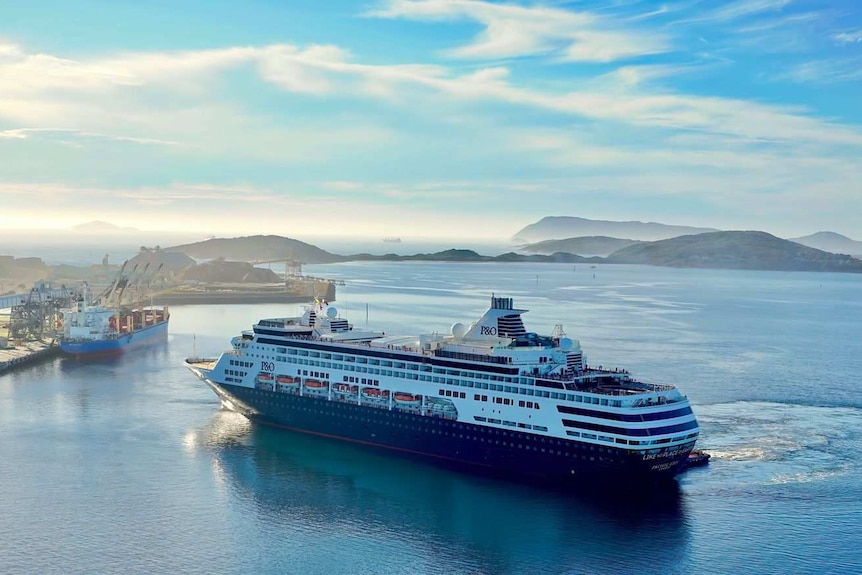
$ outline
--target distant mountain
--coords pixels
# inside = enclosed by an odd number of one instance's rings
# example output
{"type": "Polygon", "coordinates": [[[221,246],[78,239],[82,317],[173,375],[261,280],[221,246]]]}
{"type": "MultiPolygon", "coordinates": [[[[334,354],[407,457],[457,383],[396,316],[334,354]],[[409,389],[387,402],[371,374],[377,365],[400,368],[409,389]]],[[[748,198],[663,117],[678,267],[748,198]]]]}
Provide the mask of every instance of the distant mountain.
{"type": "Polygon", "coordinates": [[[260,235],[235,238],[215,238],[190,244],[180,245],[164,249],[171,252],[181,252],[196,259],[221,259],[250,262],[255,261],[283,261],[289,259],[302,263],[312,264],[331,263],[345,261],[344,257],[326,251],[318,247],[295,239],[273,235],[260,235]]]}
{"type": "Polygon", "coordinates": [[[557,252],[550,255],[507,253],[496,256],[487,256],[468,249],[451,249],[433,253],[406,255],[388,254],[384,255],[358,254],[346,256],[329,253],[315,246],[296,240],[279,236],[255,236],[226,239],[212,239],[197,243],[165,248],[164,252],[181,252],[194,258],[220,259],[248,262],[269,260],[282,261],[289,257],[304,263],[330,263],[348,261],[434,261],[457,262],[530,262],[643,264],[669,267],[801,271],[862,272],[862,260],[845,255],[834,254],[812,248],[759,231],[729,231],[725,232],[709,232],[650,242],[639,242],[615,251],[606,258],[581,256],[570,253],[557,252]]]}
{"type": "Polygon", "coordinates": [[[663,240],[632,245],[612,253],[607,259],[608,263],[642,264],[671,267],[792,271],[854,272],[862,273],[862,260],[845,255],[834,254],[812,248],[759,231],[726,231],[684,236],[663,240]]]}
{"type": "Polygon", "coordinates": [[[716,229],[669,225],[652,222],[628,221],[614,221],[592,220],[578,217],[564,216],[549,216],[525,227],[519,231],[513,236],[513,240],[524,243],[535,242],[552,239],[560,239],[590,236],[605,236],[616,238],[651,241],[692,234],[717,231],[716,229]]]}
{"type": "Polygon", "coordinates": [[[638,243],[638,241],[604,236],[588,236],[586,237],[575,237],[557,240],[546,240],[522,246],[519,250],[525,252],[543,254],[551,254],[559,252],[575,254],[583,256],[606,256],[622,248],[638,243]]]}
{"type": "Polygon", "coordinates": [[[135,232],[140,231],[136,228],[132,227],[121,227],[111,223],[99,220],[92,221],[74,226],[73,230],[77,232],[92,233],[129,232],[135,232]]]}
{"type": "Polygon", "coordinates": [[[791,238],[792,241],[817,249],[838,254],[862,255],[862,241],[853,240],[843,235],[834,232],[822,231],[807,236],[795,238],[791,238]]]}

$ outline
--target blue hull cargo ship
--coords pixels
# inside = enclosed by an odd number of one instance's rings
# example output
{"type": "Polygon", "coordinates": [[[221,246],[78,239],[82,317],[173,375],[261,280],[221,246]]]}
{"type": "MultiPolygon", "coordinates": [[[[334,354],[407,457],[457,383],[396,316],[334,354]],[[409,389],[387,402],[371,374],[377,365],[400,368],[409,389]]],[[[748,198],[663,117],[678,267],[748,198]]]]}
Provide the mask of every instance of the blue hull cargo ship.
{"type": "Polygon", "coordinates": [[[105,355],[122,353],[152,342],[165,339],[167,335],[170,316],[167,306],[150,306],[127,309],[113,309],[100,305],[90,305],[86,299],[78,301],[75,308],[63,311],[62,330],[59,340],[60,349],[65,354],[79,357],[91,355],[105,355]]]}
{"type": "Polygon", "coordinates": [[[588,367],[578,341],[568,338],[559,324],[548,337],[526,331],[521,316],[526,310],[515,309],[511,298],[492,297],[490,308],[473,324],[454,323],[449,334],[394,336],[355,328],[332,307],[318,302],[299,317],[262,319],[232,340],[232,348],[217,359],[188,358],[184,364],[217,394],[223,405],[257,422],[301,432],[423,456],[469,468],[546,481],[617,481],[633,486],[666,481],[685,469],[700,430],[688,400],[673,386],[640,382],[625,370],[588,367]]]}

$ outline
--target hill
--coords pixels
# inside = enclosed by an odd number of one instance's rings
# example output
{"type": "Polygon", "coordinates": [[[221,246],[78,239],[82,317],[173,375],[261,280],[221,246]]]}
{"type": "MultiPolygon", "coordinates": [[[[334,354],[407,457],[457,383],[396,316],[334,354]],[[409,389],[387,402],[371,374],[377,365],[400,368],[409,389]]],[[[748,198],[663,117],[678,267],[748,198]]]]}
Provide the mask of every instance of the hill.
{"type": "Polygon", "coordinates": [[[642,264],[672,267],[788,271],[862,272],[862,261],[846,255],[834,254],[812,248],[759,231],[726,231],[692,235],[633,245],[614,252],[606,260],[611,263],[642,264]]]}
{"type": "Polygon", "coordinates": [[[589,236],[585,237],[575,237],[557,240],[547,240],[525,245],[518,249],[525,252],[543,254],[551,254],[559,252],[589,256],[606,256],[622,248],[638,243],[638,241],[604,236],[589,236]]]}
{"type": "Polygon", "coordinates": [[[165,251],[180,252],[197,259],[221,259],[251,262],[272,261],[282,261],[289,259],[308,264],[320,264],[344,261],[344,257],[326,251],[316,246],[295,239],[273,235],[259,235],[235,238],[216,238],[194,243],[165,248],[165,251]]]}
{"type": "Polygon", "coordinates": [[[853,240],[843,235],[834,232],[822,231],[807,236],[795,238],[791,238],[792,241],[817,249],[838,254],[862,255],[862,241],[853,240]]]}
{"type": "Polygon", "coordinates": [[[544,262],[567,263],[602,262],[602,258],[587,258],[568,253],[556,253],[548,255],[527,255],[510,252],[494,256],[481,255],[470,249],[448,249],[440,252],[408,255],[387,254],[385,255],[357,254],[350,256],[346,256],[346,260],[365,261],[433,261],[456,262],[544,262]]]}
{"type": "Polygon", "coordinates": [[[131,232],[139,231],[135,228],[131,227],[121,227],[111,223],[99,220],[92,221],[76,225],[72,228],[75,232],[92,233],[108,233],[131,232]]]}
{"type": "Polygon", "coordinates": [[[684,226],[667,225],[653,222],[592,220],[584,218],[568,216],[549,216],[520,230],[513,236],[513,240],[523,243],[534,242],[552,239],[559,239],[590,236],[604,236],[634,240],[654,241],[679,236],[718,231],[712,228],[703,228],[684,226]]]}

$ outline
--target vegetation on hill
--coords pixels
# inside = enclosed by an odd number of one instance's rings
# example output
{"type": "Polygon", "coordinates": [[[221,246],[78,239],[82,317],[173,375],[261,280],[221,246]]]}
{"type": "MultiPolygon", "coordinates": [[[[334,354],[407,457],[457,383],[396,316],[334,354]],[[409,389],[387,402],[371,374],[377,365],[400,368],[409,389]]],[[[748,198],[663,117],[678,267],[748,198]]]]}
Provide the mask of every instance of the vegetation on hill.
{"type": "Polygon", "coordinates": [[[433,261],[466,262],[544,262],[575,263],[601,261],[601,258],[586,258],[568,253],[558,253],[547,255],[528,255],[509,252],[496,256],[481,255],[471,249],[450,249],[439,252],[423,254],[403,255],[390,254],[382,255],[358,254],[345,257],[350,260],[371,261],[433,261]]]}
{"type": "Polygon", "coordinates": [[[834,254],[812,248],[759,231],[726,231],[692,235],[633,245],[614,252],[606,260],[611,263],[643,264],[669,267],[798,271],[862,272],[862,261],[845,255],[834,254]]]}

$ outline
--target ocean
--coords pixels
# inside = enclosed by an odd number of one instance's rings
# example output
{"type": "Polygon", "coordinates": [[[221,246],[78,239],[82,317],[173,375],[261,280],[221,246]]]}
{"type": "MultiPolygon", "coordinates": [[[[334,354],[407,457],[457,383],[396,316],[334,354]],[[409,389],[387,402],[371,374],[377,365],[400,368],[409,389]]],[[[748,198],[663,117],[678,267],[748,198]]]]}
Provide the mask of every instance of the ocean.
{"type": "Polygon", "coordinates": [[[261,317],[295,315],[294,305],[173,306],[169,340],[113,359],[78,361],[63,358],[0,376],[0,573],[488,574],[862,573],[862,383],[862,275],[673,269],[641,266],[481,263],[361,263],[306,266],[306,273],[343,280],[335,306],[355,324],[382,329],[389,335],[449,330],[453,322],[471,322],[483,312],[492,294],[514,297],[529,330],[546,333],[561,323],[569,337],[580,340],[590,364],[625,367],[646,381],[675,384],[690,398],[703,430],[698,446],[713,454],[710,465],[685,472],[674,490],[652,496],[585,488],[561,490],[462,473],[366,448],[249,424],[243,417],[222,410],[214,394],[181,365],[187,355],[215,355],[229,347],[229,339],[261,317]]]}

